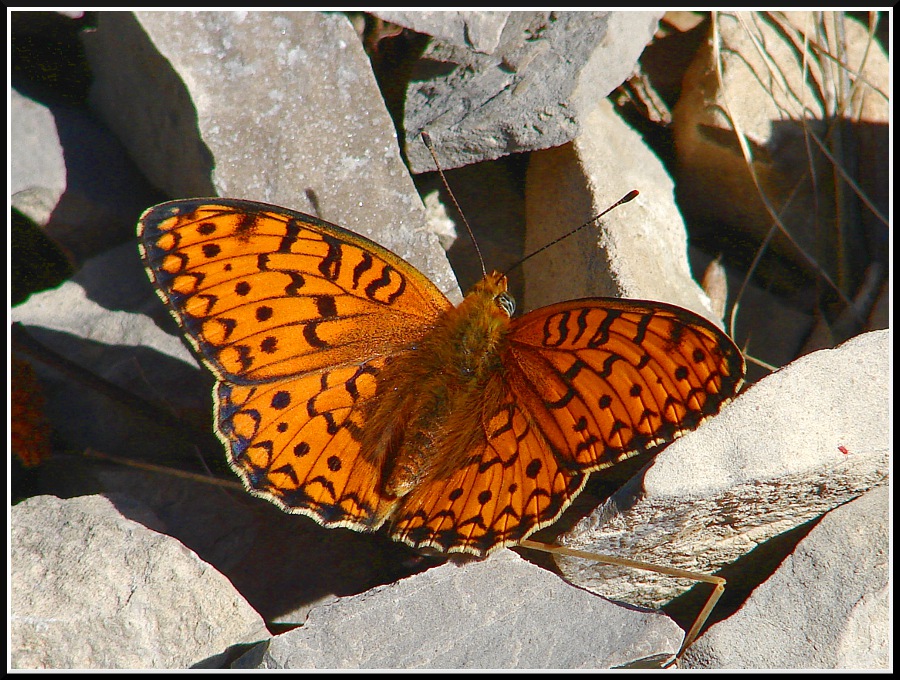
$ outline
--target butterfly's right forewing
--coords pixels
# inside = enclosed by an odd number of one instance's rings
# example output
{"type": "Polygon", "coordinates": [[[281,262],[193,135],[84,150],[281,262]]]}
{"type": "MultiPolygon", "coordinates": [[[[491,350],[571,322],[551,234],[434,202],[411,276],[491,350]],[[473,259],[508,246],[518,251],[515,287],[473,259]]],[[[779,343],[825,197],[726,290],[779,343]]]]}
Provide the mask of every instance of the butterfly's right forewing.
{"type": "Polygon", "coordinates": [[[696,426],[734,396],[743,379],[744,365],[740,352],[728,336],[697,314],[664,303],[595,298],[564,302],[534,311],[513,322],[505,363],[508,382],[528,410],[552,450],[573,470],[588,471],[607,467],[652,446],[663,443],[696,426]]]}

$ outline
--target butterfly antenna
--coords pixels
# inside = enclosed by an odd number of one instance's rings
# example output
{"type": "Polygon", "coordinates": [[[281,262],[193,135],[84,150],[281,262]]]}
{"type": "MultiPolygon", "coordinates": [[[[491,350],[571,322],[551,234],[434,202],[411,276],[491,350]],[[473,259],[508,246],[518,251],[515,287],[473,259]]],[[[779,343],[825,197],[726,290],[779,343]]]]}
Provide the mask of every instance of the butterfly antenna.
{"type": "Polygon", "coordinates": [[[486,275],[486,271],[483,257],[473,232],[452,191],[437,158],[430,135],[426,132],[422,131],[421,136],[424,143],[433,158],[435,165],[444,186],[464,224],[476,251],[481,267],[483,275],[486,275]]]}
{"type": "Polygon", "coordinates": [[[514,264],[505,272],[507,274],[514,269],[520,266],[529,259],[594,223],[612,210],[623,204],[631,201],[639,195],[638,190],[632,190],[615,203],[587,221],[580,226],[546,244],[514,264]]]}

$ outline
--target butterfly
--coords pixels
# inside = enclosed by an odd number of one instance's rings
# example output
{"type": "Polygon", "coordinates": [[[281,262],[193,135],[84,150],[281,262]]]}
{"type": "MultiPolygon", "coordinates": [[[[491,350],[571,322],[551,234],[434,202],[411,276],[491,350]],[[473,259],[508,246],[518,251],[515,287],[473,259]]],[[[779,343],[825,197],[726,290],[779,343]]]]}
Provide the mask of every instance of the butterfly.
{"type": "Polygon", "coordinates": [[[214,427],[227,452],[229,463],[251,493],[326,526],[370,532],[386,527],[392,538],[414,547],[484,556],[553,523],[584,487],[588,472],[601,470],[696,427],[735,395],[745,373],[742,355],[730,338],[708,321],[687,310],[660,302],[599,298],[565,301],[517,316],[504,273],[492,272],[476,284],[460,304],[454,307],[426,276],[389,250],[364,237],[317,218],[283,208],[245,200],[208,198],[171,201],[146,210],[137,227],[146,271],[195,352],[214,375],[214,427]]]}

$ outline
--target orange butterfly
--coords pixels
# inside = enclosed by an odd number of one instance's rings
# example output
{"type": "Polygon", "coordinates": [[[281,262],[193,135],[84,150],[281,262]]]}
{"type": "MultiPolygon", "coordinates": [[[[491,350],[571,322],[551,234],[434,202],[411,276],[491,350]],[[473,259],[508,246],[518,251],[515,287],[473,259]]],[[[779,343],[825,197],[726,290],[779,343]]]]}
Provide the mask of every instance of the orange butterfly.
{"type": "Polygon", "coordinates": [[[733,396],[743,379],[743,357],[732,341],[715,326],[692,312],[659,302],[590,298],[557,303],[512,319],[514,304],[504,274],[490,273],[455,308],[425,276],[404,260],[368,239],[308,215],[251,201],[210,198],[174,201],[149,208],[138,225],[143,260],[153,282],[199,356],[215,375],[215,430],[228,451],[230,464],[252,493],[326,526],[372,532],[387,524],[392,537],[415,547],[486,555],[503,546],[514,545],[555,520],[582,490],[587,472],[602,469],[693,428],[733,396]]]}

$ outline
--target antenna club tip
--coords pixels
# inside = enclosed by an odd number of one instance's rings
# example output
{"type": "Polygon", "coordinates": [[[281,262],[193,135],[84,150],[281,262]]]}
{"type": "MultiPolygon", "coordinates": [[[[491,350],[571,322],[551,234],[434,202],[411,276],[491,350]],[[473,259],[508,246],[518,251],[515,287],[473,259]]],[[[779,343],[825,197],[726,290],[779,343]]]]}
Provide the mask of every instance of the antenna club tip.
{"type": "Polygon", "coordinates": [[[635,198],[639,195],[639,190],[631,190],[621,199],[620,203],[624,203],[629,202],[635,198]]]}

